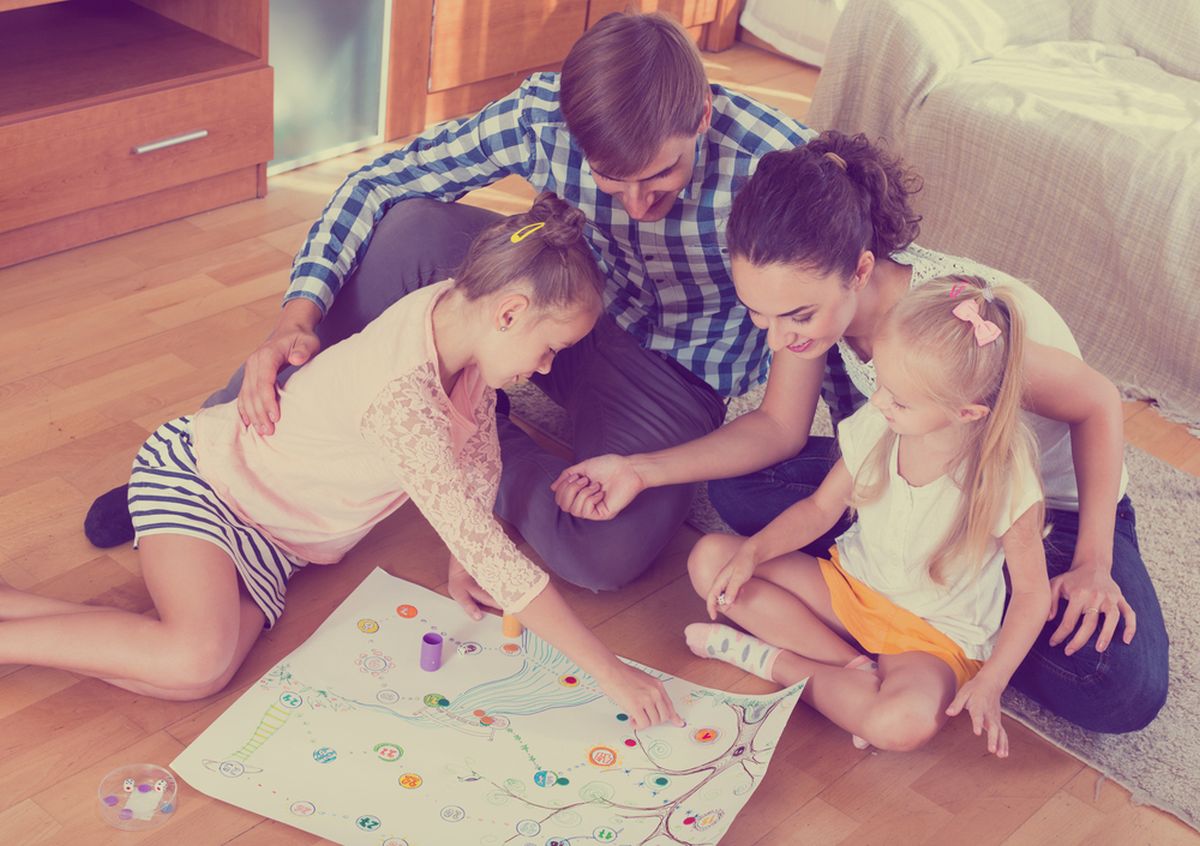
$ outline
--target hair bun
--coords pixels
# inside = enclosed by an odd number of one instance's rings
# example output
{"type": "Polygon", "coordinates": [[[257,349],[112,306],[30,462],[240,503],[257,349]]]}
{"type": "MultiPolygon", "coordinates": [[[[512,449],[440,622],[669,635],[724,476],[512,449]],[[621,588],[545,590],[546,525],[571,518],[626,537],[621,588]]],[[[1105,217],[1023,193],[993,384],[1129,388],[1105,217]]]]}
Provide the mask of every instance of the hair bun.
{"type": "Polygon", "coordinates": [[[575,243],[582,237],[586,221],[586,217],[582,211],[572,206],[550,191],[545,191],[538,196],[528,214],[532,222],[544,222],[545,225],[541,232],[543,239],[548,246],[561,249],[569,247],[575,243]]]}

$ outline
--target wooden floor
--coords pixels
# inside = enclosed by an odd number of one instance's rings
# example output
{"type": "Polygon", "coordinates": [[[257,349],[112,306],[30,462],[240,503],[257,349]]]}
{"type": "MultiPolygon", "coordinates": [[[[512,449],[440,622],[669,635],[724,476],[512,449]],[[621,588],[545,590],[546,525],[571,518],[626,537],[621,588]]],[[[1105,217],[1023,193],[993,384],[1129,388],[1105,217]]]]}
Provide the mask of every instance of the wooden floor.
{"type": "MultiPolygon", "coordinates": [[[[83,538],[81,520],[94,495],[127,480],[131,457],[149,431],[168,418],[195,410],[270,330],[293,255],[343,174],[379,153],[376,149],[275,178],[268,197],[0,271],[5,310],[0,350],[0,580],[18,588],[141,611],[150,609],[132,549],[96,550],[83,538]]],[[[376,529],[341,565],[311,568],[294,581],[282,624],[261,639],[225,694],[197,703],[167,703],[137,696],[64,672],[28,667],[0,667],[0,843],[310,844],[319,839],[200,795],[183,784],[178,816],[150,835],[118,834],[94,815],[95,790],[103,773],[120,764],[146,761],[166,764],[252,682],[303,640],[376,564],[434,589],[444,590],[446,551],[423,519],[410,506],[376,529]]],[[[990,759],[962,720],[955,721],[927,749],[907,755],[856,752],[845,734],[802,706],[794,717],[763,785],[724,844],[931,843],[960,844],[1200,844],[1200,836],[1164,813],[1130,804],[1128,794],[1076,760],[1011,722],[1012,756],[1007,762],[990,759]]],[[[696,660],[686,649],[680,630],[703,614],[684,577],[686,554],[698,535],[684,528],[645,577],[617,595],[565,590],[574,607],[615,651],[699,683],[741,691],[766,690],[765,684],[718,662],[696,660]]],[[[713,77],[802,117],[817,72],[750,47],[707,57],[713,77]]],[[[1142,404],[1128,404],[1126,426],[1130,441],[1191,472],[1200,474],[1198,442],[1142,404]]],[[[474,193],[469,201],[507,212],[526,207],[531,193],[523,183],[506,183],[474,193]]]]}

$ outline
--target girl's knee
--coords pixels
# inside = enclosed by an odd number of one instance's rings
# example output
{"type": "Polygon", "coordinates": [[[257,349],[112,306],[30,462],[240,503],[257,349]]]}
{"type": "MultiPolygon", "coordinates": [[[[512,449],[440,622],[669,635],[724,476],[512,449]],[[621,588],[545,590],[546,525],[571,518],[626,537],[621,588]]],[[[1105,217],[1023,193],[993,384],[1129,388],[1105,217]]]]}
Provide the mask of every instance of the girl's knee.
{"type": "Polygon", "coordinates": [[[222,689],[228,682],[236,668],[232,666],[236,648],[236,638],[215,636],[211,633],[179,632],[167,636],[169,653],[165,665],[163,678],[150,681],[161,687],[179,692],[179,699],[194,699],[203,698],[222,689]]]}
{"type": "Polygon", "coordinates": [[[879,750],[904,752],[918,750],[935,737],[942,725],[936,712],[923,703],[881,702],[868,716],[866,724],[860,734],[879,750]]]}
{"type": "Polygon", "coordinates": [[[688,559],[688,572],[694,589],[702,596],[707,595],[709,589],[720,570],[728,561],[741,538],[732,535],[715,533],[705,535],[699,539],[692,549],[688,559]]]}

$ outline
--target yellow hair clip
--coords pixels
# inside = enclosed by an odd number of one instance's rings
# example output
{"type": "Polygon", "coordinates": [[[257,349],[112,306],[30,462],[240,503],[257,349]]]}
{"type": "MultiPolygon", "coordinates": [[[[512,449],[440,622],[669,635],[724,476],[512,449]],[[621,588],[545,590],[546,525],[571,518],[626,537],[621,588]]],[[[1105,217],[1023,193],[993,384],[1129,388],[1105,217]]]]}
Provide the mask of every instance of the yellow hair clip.
{"type": "Polygon", "coordinates": [[[520,242],[532,233],[537,231],[545,226],[545,221],[539,222],[527,225],[514,232],[510,237],[510,242],[515,244],[520,242]]]}

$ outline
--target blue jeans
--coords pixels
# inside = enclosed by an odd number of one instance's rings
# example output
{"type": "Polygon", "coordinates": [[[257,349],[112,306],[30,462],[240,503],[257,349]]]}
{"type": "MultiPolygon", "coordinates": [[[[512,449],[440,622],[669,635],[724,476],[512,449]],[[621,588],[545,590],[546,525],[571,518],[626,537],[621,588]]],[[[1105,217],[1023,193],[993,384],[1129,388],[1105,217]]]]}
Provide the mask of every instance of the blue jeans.
{"type": "MultiPolygon", "coordinates": [[[[1128,646],[1121,641],[1122,626],[1103,654],[1094,649],[1095,638],[1071,656],[1064,655],[1064,643],[1052,648],[1048,640],[1061,621],[1059,615],[1045,625],[1032,649],[1011,680],[1013,686],[1049,710],[1083,728],[1097,732],[1118,733],[1140,730],[1151,722],[1163,705],[1167,695],[1169,642],[1157,596],[1138,547],[1135,512],[1127,496],[1117,503],[1112,575],[1137,615],[1137,634],[1128,646]]],[[[725,521],[739,534],[751,535],[792,504],[814,492],[839,455],[833,437],[810,437],[805,449],[791,459],[747,476],[709,482],[709,498],[725,521]]],[[[1048,509],[1047,520],[1053,527],[1044,544],[1050,578],[1065,572],[1071,564],[1077,538],[1079,518],[1076,512],[1048,509]]],[[[824,555],[835,538],[849,525],[844,516],[838,526],[803,550],[815,555],[824,555]]]]}

